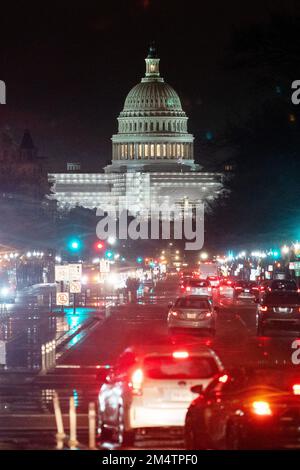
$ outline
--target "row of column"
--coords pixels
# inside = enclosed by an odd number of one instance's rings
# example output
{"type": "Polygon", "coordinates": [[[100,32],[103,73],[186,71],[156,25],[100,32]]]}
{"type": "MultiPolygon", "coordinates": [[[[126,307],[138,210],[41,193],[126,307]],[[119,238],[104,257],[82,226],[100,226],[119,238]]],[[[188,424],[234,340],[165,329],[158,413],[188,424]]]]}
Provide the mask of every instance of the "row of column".
{"type": "Polygon", "coordinates": [[[120,160],[149,159],[173,159],[171,158],[193,159],[193,143],[161,143],[157,144],[149,143],[122,143],[118,144],[113,144],[113,160],[120,160]]]}

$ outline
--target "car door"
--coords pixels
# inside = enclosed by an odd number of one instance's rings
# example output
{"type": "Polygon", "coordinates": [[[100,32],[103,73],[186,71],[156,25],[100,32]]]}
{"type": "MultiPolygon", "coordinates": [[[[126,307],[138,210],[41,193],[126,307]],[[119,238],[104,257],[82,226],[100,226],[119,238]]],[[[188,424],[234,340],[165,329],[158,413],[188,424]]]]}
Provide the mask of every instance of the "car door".
{"type": "Polygon", "coordinates": [[[236,406],[236,389],[237,385],[235,381],[230,378],[225,382],[217,382],[211,387],[209,387],[205,393],[206,404],[204,412],[204,420],[207,431],[211,441],[216,448],[219,449],[224,447],[228,420],[236,406]]]}

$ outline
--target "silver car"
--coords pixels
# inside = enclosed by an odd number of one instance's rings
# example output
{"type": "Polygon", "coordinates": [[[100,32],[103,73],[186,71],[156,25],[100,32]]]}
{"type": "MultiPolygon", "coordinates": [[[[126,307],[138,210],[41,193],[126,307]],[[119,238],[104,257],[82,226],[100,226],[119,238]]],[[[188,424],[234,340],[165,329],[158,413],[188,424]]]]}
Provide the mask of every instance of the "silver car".
{"type": "Polygon", "coordinates": [[[211,299],[209,297],[189,295],[178,298],[170,308],[167,321],[169,330],[173,330],[177,328],[191,329],[208,330],[211,334],[215,334],[216,324],[216,313],[212,305],[211,299]]]}

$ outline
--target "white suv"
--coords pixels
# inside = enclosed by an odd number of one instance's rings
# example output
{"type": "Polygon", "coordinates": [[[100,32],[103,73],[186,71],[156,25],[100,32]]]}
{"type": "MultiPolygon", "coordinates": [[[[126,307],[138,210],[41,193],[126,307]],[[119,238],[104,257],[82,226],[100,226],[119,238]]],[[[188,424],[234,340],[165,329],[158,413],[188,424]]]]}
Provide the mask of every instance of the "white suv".
{"type": "Polygon", "coordinates": [[[128,349],[120,356],[116,366],[107,377],[99,392],[99,420],[98,431],[102,440],[111,439],[121,444],[132,444],[137,429],[168,427],[182,427],[184,424],[186,412],[191,402],[195,397],[190,390],[192,386],[201,384],[204,389],[223,368],[221,361],[213,351],[206,347],[199,346],[187,349],[182,348],[177,349],[170,345],[166,347],[158,347],[152,346],[151,351],[139,351],[135,349],[128,349]]]}

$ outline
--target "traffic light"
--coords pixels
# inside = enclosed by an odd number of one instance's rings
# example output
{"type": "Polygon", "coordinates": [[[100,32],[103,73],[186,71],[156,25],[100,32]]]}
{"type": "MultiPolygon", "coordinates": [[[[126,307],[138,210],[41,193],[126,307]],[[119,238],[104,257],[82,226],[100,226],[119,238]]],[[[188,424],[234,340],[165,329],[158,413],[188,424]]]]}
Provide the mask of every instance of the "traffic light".
{"type": "Polygon", "coordinates": [[[140,264],[143,262],[143,258],[141,257],[137,257],[136,260],[137,263],[140,264]]]}
{"type": "Polygon", "coordinates": [[[107,250],[105,253],[105,257],[110,260],[113,259],[114,255],[114,252],[110,250],[107,250]]]}
{"type": "Polygon", "coordinates": [[[69,240],[68,245],[69,250],[75,253],[76,252],[80,251],[80,250],[82,246],[81,241],[77,238],[73,238],[69,240]]]}
{"type": "Polygon", "coordinates": [[[104,242],[100,241],[96,241],[94,244],[94,250],[98,251],[98,252],[103,250],[105,245],[104,246],[104,242]]]}

